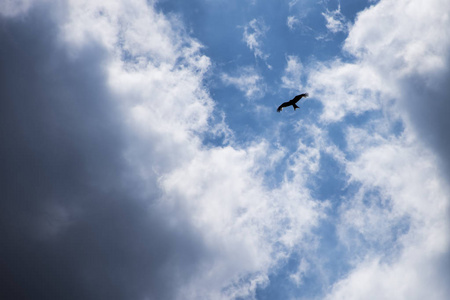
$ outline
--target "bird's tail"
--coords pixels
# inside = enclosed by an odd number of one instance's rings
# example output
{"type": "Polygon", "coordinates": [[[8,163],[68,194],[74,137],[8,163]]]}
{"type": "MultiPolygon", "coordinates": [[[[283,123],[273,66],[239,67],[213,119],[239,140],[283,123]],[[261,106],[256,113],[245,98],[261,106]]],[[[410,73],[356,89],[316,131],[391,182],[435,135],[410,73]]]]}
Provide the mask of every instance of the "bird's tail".
{"type": "Polygon", "coordinates": [[[296,110],[298,108],[300,107],[295,104],[293,104],[294,110],[296,110]]]}

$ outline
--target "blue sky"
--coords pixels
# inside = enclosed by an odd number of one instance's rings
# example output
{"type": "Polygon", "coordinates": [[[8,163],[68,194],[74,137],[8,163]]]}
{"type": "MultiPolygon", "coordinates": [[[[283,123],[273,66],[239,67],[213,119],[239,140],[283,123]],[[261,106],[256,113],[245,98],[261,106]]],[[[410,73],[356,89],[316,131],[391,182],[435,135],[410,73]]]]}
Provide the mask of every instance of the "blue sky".
{"type": "Polygon", "coordinates": [[[450,299],[450,189],[449,83],[450,79],[450,6],[447,0],[348,1],[194,0],[71,1],[21,0],[0,3],[0,72],[1,188],[4,196],[0,201],[0,262],[5,285],[0,291],[0,298],[65,299],[406,299],[450,299]],[[303,92],[309,93],[296,112],[290,106],[277,114],[277,106],[303,92]]]}

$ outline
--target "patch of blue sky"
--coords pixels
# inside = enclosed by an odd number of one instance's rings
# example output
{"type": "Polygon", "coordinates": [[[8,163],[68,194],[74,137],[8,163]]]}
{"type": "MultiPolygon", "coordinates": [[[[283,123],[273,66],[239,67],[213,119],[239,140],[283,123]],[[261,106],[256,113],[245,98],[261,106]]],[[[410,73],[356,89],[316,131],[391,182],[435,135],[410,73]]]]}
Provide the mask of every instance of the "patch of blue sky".
{"type": "MultiPolygon", "coordinates": [[[[298,149],[299,141],[308,146],[313,146],[313,140],[306,134],[308,129],[301,124],[313,124],[325,131],[327,140],[338,147],[349,160],[355,157],[347,151],[345,131],[349,126],[364,127],[372,120],[383,119],[382,111],[369,111],[359,115],[350,114],[339,122],[324,124],[318,120],[324,105],[313,96],[300,102],[300,110],[295,111],[290,107],[277,114],[276,107],[304,90],[307,68],[317,62],[333,60],[338,57],[342,61],[351,61],[353,58],[342,52],[342,46],[347,36],[346,26],[353,23],[358,13],[375,2],[363,0],[337,1],[256,1],[162,0],[156,6],[166,14],[174,13],[180,17],[192,36],[198,39],[204,47],[203,52],[212,60],[212,68],[205,82],[216,105],[215,117],[220,119],[220,113],[224,112],[227,126],[231,129],[237,144],[246,145],[264,138],[274,148],[281,145],[288,153],[265,174],[268,187],[278,186],[282,181],[290,179],[287,171],[293,153],[298,149]],[[304,68],[301,73],[302,78],[297,81],[298,87],[283,87],[282,80],[287,64],[288,56],[296,56],[304,68]],[[264,31],[257,36],[259,55],[244,39],[245,30],[251,33],[256,29],[248,27],[254,19],[264,31]],[[245,78],[254,75],[255,93],[239,85],[245,78]],[[336,18],[336,23],[327,19],[324,14],[336,18]]],[[[355,253],[364,253],[363,249],[390,248],[398,237],[407,232],[409,225],[407,218],[396,220],[391,228],[390,239],[378,244],[373,241],[367,241],[355,231],[354,238],[362,242],[359,249],[349,249],[342,242],[337,233],[341,205],[354,197],[361,187],[356,183],[348,183],[344,168],[329,154],[321,152],[319,162],[319,170],[308,179],[308,185],[314,198],[320,201],[329,201],[331,205],[326,216],[313,231],[319,240],[314,258],[301,252],[293,252],[284,263],[271,273],[269,285],[257,288],[256,299],[316,298],[326,293],[326,288],[351,270],[350,260],[355,253]],[[308,271],[300,274],[298,270],[302,261],[308,265],[308,271]]],[[[227,143],[225,136],[206,134],[203,141],[206,146],[222,146],[227,143]]],[[[363,201],[372,201],[366,205],[376,205],[381,209],[390,209],[382,206],[382,195],[375,193],[366,195],[363,201]]],[[[399,136],[403,129],[402,124],[395,123],[392,133],[399,136]]]]}
{"type": "Polygon", "coordinates": [[[317,243],[313,252],[299,250],[290,254],[285,263],[280,265],[269,277],[269,284],[256,290],[257,299],[306,299],[319,298],[327,292],[328,287],[350,272],[352,268],[351,262],[356,252],[360,253],[360,249],[352,249],[343,244],[337,233],[337,225],[340,221],[340,206],[353,197],[362,186],[357,183],[348,183],[343,167],[329,154],[321,153],[319,171],[308,178],[308,184],[314,198],[321,201],[327,201],[330,205],[326,211],[326,216],[312,232],[314,239],[304,241],[304,243],[317,243]]]}
{"type": "Polygon", "coordinates": [[[319,163],[320,167],[319,171],[311,176],[311,179],[308,184],[314,198],[323,201],[329,201],[334,208],[338,207],[339,203],[343,196],[346,196],[348,183],[348,179],[343,166],[329,154],[321,152],[319,163]]]}
{"type": "MultiPolygon", "coordinates": [[[[347,0],[343,1],[339,1],[340,3],[340,8],[343,15],[353,23],[357,17],[358,13],[371,6],[377,3],[379,1],[377,0],[347,0]]],[[[336,3],[338,1],[331,1],[329,2],[334,2],[336,3]]],[[[334,9],[338,8],[336,7],[336,5],[334,9]]]]}
{"type": "Polygon", "coordinates": [[[273,272],[269,277],[269,285],[258,288],[256,294],[258,299],[319,299],[327,292],[328,287],[345,275],[350,271],[352,266],[349,262],[351,258],[351,251],[339,242],[336,230],[336,219],[329,218],[320,224],[316,231],[320,231],[320,240],[316,241],[305,241],[305,243],[318,243],[318,246],[314,254],[301,251],[292,253],[283,265],[273,272]]]}
{"type": "Polygon", "coordinates": [[[376,239],[367,235],[363,235],[357,229],[350,232],[354,239],[358,241],[358,255],[362,256],[369,251],[375,251],[384,255],[382,259],[388,260],[395,256],[398,253],[399,247],[398,239],[410,231],[411,221],[411,217],[408,215],[389,215],[393,212],[392,205],[393,205],[392,200],[388,197],[384,196],[383,192],[377,189],[366,190],[362,198],[362,204],[365,209],[383,212],[379,215],[383,218],[378,226],[382,227],[387,224],[390,224],[383,230],[379,231],[383,233],[381,238],[376,239]]]}
{"type": "MultiPolygon", "coordinates": [[[[389,261],[396,258],[400,250],[398,239],[408,232],[410,225],[410,220],[408,216],[402,216],[393,221],[385,235],[380,239],[368,239],[355,228],[347,229],[345,238],[349,241],[344,243],[338,232],[338,226],[341,221],[339,212],[340,200],[336,199],[328,210],[327,215],[312,232],[319,239],[304,242],[318,243],[314,251],[304,251],[294,252],[286,259],[285,264],[279,266],[269,277],[269,284],[258,288],[256,294],[258,299],[320,299],[328,292],[329,287],[348,274],[353,268],[352,261],[359,260],[371,253],[382,253],[381,261],[389,261]]],[[[378,190],[371,190],[364,196],[367,206],[376,206],[389,212],[389,199],[384,199],[378,190]]],[[[339,199],[344,202],[354,196],[361,187],[358,183],[354,183],[346,187],[340,194],[346,194],[339,199]]]]}
{"type": "MultiPolygon", "coordinates": [[[[323,2],[301,1],[289,6],[292,1],[206,1],[202,0],[186,1],[167,0],[159,2],[158,6],[164,13],[175,13],[179,15],[192,33],[205,47],[203,51],[212,59],[213,64],[212,79],[209,87],[219,109],[223,109],[227,114],[235,116],[243,108],[238,105],[246,106],[246,96],[220,81],[222,74],[237,74],[245,68],[252,68],[261,78],[260,86],[262,97],[257,97],[253,99],[255,103],[272,108],[277,106],[280,102],[290,99],[297,91],[291,91],[280,88],[280,79],[286,65],[286,56],[295,55],[305,64],[319,60],[326,60],[340,54],[341,44],[345,37],[345,33],[332,34],[328,39],[318,40],[319,36],[327,35],[326,21],[322,14],[327,9],[335,9],[332,5],[333,1],[323,2]],[[267,29],[258,39],[259,47],[265,58],[255,56],[244,40],[243,35],[246,27],[253,20],[259,20],[267,29]],[[289,28],[287,21],[289,16],[297,17],[302,22],[296,27],[289,28]],[[303,27],[312,29],[305,31],[303,27]]],[[[231,126],[240,125],[239,119],[234,122],[230,122],[231,126]]],[[[236,128],[236,132],[241,132],[240,128],[236,128]]],[[[249,112],[244,110],[245,115],[249,112]]]]}
{"type": "MultiPolygon", "coordinates": [[[[274,76],[278,77],[285,66],[285,55],[297,55],[305,61],[312,60],[323,60],[340,54],[340,45],[345,37],[345,33],[338,33],[321,40],[317,38],[327,35],[326,19],[322,15],[324,11],[334,9],[333,2],[301,1],[290,7],[290,1],[212,1],[196,0],[190,1],[166,0],[158,3],[158,8],[167,13],[175,13],[180,16],[193,36],[199,39],[205,47],[204,53],[212,58],[215,65],[219,70],[226,72],[240,66],[253,65],[264,65],[264,62],[258,61],[247,47],[243,39],[243,32],[246,25],[254,19],[261,20],[268,29],[261,38],[261,50],[268,55],[267,63],[273,66],[272,76],[268,76],[267,81],[272,83],[274,76]],[[290,28],[286,22],[290,16],[295,18],[294,25],[290,28]]],[[[345,5],[347,10],[345,18],[353,19],[359,6],[360,1],[345,5]]]]}

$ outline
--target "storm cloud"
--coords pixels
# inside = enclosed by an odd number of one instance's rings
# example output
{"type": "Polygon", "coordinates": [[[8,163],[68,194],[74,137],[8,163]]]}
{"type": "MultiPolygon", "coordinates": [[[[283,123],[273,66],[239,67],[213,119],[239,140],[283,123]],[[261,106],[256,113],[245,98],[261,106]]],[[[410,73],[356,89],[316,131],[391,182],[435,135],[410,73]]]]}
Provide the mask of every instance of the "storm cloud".
{"type": "Polygon", "coordinates": [[[91,1],[87,3],[57,3],[35,2],[2,17],[1,60],[2,199],[1,203],[2,227],[2,277],[7,284],[1,292],[5,297],[87,299],[166,299],[231,298],[252,295],[258,287],[267,284],[269,271],[307,235],[322,215],[323,205],[313,200],[301,177],[295,176],[274,191],[264,187],[263,175],[284,153],[262,140],[244,148],[227,145],[206,148],[201,142],[204,135],[226,139],[230,132],[226,125],[212,116],[213,102],[203,84],[203,77],[210,64],[209,59],[200,52],[202,45],[187,35],[176,18],[169,19],[144,2],[112,2],[107,5],[91,1]]]}
{"type": "Polygon", "coordinates": [[[445,0],[383,1],[332,7],[330,3],[235,1],[225,7],[222,2],[194,1],[188,5],[172,1],[116,0],[20,1],[0,3],[0,261],[1,299],[366,299],[371,297],[401,299],[448,299],[450,270],[449,207],[449,68],[448,5],[445,0]],[[299,90],[311,93],[298,112],[275,113],[278,100],[299,90]],[[287,16],[298,18],[308,31],[285,25],[287,16]],[[346,28],[330,28],[330,15],[346,28]]]}
{"type": "MultiPolygon", "coordinates": [[[[141,196],[143,182],[133,174],[125,156],[127,142],[123,116],[117,101],[106,86],[105,62],[108,58],[103,47],[94,42],[83,48],[76,57],[70,57],[69,51],[58,38],[58,24],[46,13],[50,6],[34,6],[23,18],[1,19],[0,90],[1,154],[1,195],[0,210],[2,245],[0,252],[2,281],[1,296],[6,299],[142,299],[147,296],[153,299],[171,299],[176,286],[187,280],[190,273],[195,271],[195,264],[204,253],[201,240],[187,224],[170,228],[164,211],[156,203],[159,193],[155,178],[146,181],[146,197],[141,196]]],[[[177,220],[183,224],[181,213],[177,220]]]]}

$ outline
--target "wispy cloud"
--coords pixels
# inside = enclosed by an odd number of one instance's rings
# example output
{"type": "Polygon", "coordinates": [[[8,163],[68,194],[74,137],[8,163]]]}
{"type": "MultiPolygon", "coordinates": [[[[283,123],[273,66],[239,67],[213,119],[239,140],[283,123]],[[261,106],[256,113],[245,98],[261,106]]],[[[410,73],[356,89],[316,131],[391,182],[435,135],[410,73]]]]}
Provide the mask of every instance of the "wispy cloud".
{"type": "Polygon", "coordinates": [[[298,287],[302,285],[303,283],[304,278],[303,278],[308,271],[310,267],[309,264],[305,258],[302,258],[295,273],[290,274],[289,279],[293,281],[296,285],[298,287]]]}
{"type": "Polygon", "coordinates": [[[339,6],[336,10],[332,11],[326,10],[326,12],[322,13],[322,14],[326,21],[326,26],[329,31],[330,32],[334,34],[340,32],[345,32],[349,29],[349,24],[345,17],[341,12],[340,8],[340,4],[339,6]]]}
{"type": "Polygon", "coordinates": [[[287,64],[285,68],[284,73],[281,79],[282,83],[282,87],[285,88],[299,90],[302,88],[302,76],[304,76],[303,72],[304,72],[302,63],[298,57],[293,55],[289,55],[291,56],[287,56],[287,64]]]}
{"type": "Polygon", "coordinates": [[[291,31],[297,30],[303,34],[313,33],[311,32],[315,31],[310,27],[305,24],[302,19],[304,18],[293,15],[290,15],[292,16],[288,16],[286,20],[286,24],[291,31]]]}
{"type": "Polygon", "coordinates": [[[300,20],[295,16],[288,16],[286,22],[286,23],[290,30],[292,30],[300,24],[300,20]]]}
{"type": "Polygon", "coordinates": [[[255,58],[258,58],[264,61],[267,65],[270,70],[271,66],[267,62],[269,55],[263,51],[263,43],[262,41],[265,37],[266,33],[269,29],[262,18],[258,18],[260,19],[255,19],[251,20],[248,24],[244,26],[243,39],[246,43],[249,49],[253,51],[255,58]]]}
{"type": "Polygon", "coordinates": [[[263,97],[266,91],[266,86],[264,82],[263,77],[259,74],[255,68],[251,67],[243,67],[234,75],[222,74],[221,78],[223,82],[227,85],[232,85],[234,86],[244,93],[247,99],[257,99],[263,97]]]}
{"type": "Polygon", "coordinates": [[[325,12],[322,12],[322,16],[324,17],[325,21],[325,25],[327,29],[326,33],[323,33],[316,36],[316,40],[330,40],[332,36],[340,32],[347,33],[351,27],[351,23],[347,19],[341,12],[341,7],[339,2],[338,9],[331,11],[327,8],[325,12]]]}

